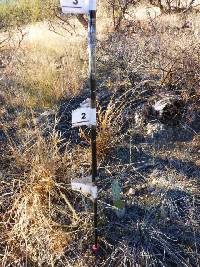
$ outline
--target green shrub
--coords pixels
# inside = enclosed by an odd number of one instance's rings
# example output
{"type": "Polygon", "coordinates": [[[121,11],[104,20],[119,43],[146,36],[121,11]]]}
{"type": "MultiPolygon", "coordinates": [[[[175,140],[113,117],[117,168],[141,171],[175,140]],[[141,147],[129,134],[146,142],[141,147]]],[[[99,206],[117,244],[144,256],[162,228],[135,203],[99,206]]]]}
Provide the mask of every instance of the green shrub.
{"type": "Polygon", "coordinates": [[[35,22],[43,20],[54,16],[54,7],[58,1],[56,0],[46,0],[48,1],[36,0],[32,1],[26,0],[17,0],[15,1],[7,1],[4,3],[0,4],[0,14],[1,28],[6,28],[16,26],[20,26],[26,24],[35,22]]]}

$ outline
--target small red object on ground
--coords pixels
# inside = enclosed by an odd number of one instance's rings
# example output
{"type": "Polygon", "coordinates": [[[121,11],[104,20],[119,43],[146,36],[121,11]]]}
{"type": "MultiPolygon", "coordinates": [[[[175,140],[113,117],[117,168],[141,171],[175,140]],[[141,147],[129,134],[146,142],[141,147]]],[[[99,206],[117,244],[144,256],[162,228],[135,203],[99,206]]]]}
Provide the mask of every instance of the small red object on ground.
{"type": "Polygon", "coordinates": [[[98,244],[97,246],[95,245],[92,246],[92,250],[95,254],[96,253],[99,251],[100,247],[98,244]]]}

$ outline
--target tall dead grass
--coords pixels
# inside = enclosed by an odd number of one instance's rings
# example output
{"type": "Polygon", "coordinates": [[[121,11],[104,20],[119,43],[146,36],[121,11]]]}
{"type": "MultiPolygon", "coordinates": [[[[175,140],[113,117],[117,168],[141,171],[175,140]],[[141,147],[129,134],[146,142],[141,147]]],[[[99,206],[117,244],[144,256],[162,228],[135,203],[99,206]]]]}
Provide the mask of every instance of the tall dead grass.
{"type": "MultiPolygon", "coordinates": [[[[97,147],[97,152],[98,160],[100,161],[105,159],[109,154],[112,155],[116,147],[120,142],[123,138],[123,134],[121,133],[121,129],[123,126],[123,121],[124,105],[125,107],[123,100],[119,103],[114,101],[114,96],[109,102],[106,108],[100,107],[102,106],[98,105],[97,110],[97,119],[98,123],[97,132],[97,137],[96,141],[97,147]]],[[[80,130],[80,136],[84,141],[86,144],[90,145],[91,141],[90,142],[90,137],[88,131],[86,132],[81,129],[80,130]]],[[[88,153],[90,153],[89,150],[88,153]]]]}
{"type": "Polygon", "coordinates": [[[69,36],[64,37],[49,31],[47,24],[38,24],[34,26],[28,27],[23,31],[25,36],[19,48],[12,58],[11,67],[12,77],[16,85],[24,96],[21,100],[22,104],[26,107],[35,108],[35,107],[46,108],[52,107],[63,98],[71,97],[77,95],[82,89],[85,82],[87,71],[87,56],[84,37],[71,37],[69,42],[69,36]]]}
{"type": "Polygon", "coordinates": [[[39,264],[40,267],[43,264],[54,266],[55,261],[64,254],[64,250],[70,243],[73,238],[70,233],[70,231],[66,231],[66,227],[70,229],[76,226],[79,222],[79,217],[68,199],[67,192],[67,186],[73,176],[70,167],[70,158],[67,151],[61,155],[59,149],[62,141],[57,133],[52,133],[48,140],[44,138],[38,128],[37,128],[20,147],[14,146],[14,143],[10,141],[10,147],[13,163],[14,161],[20,171],[17,176],[18,184],[12,198],[12,207],[6,211],[2,218],[4,227],[4,233],[2,237],[5,243],[4,253],[2,259],[2,266],[8,266],[11,262],[18,264],[22,262],[39,264]],[[66,188],[61,185],[64,181],[66,188]]]}

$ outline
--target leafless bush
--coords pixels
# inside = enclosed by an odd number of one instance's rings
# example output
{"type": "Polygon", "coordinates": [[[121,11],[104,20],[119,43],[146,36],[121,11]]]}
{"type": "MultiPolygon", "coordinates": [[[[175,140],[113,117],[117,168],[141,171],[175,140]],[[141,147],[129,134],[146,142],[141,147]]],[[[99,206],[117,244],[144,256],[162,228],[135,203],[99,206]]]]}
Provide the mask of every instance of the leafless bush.
{"type": "Polygon", "coordinates": [[[107,0],[107,4],[106,4],[109,11],[109,12],[112,16],[114,27],[115,30],[118,30],[120,27],[122,22],[125,18],[125,16],[128,12],[129,8],[132,6],[134,6],[140,2],[140,0],[107,0]]]}
{"type": "Polygon", "coordinates": [[[135,29],[135,34],[129,33],[130,29],[124,28],[123,37],[122,37],[121,33],[115,33],[109,36],[109,38],[103,42],[101,51],[102,53],[99,58],[103,68],[106,63],[109,69],[108,75],[114,84],[116,89],[118,83],[118,88],[123,87],[131,88],[131,86],[136,89],[140,87],[145,89],[146,85],[154,85],[155,88],[167,88],[183,96],[183,98],[188,100],[191,95],[198,94],[199,89],[199,71],[198,58],[200,54],[200,48],[198,42],[195,41],[195,37],[188,37],[192,34],[192,29],[182,29],[181,26],[175,28],[172,32],[172,28],[167,26],[167,22],[163,23],[158,20],[153,21],[149,21],[149,23],[138,24],[138,28],[135,29]]]}
{"type": "Polygon", "coordinates": [[[158,6],[161,10],[161,11],[165,13],[180,12],[185,12],[191,10],[195,4],[196,0],[185,1],[179,0],[150,0],[149,3],[155,6],[158,6]]]}

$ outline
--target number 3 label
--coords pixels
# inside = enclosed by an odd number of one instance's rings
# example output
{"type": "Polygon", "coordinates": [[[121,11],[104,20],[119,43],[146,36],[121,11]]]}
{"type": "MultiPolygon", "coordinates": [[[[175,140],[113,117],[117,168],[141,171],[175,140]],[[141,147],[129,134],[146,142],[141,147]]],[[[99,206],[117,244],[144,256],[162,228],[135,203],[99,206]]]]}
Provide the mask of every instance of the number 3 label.
{"type": "Polygon", "coordinates": [[[65,14],[71,13],[76,14],[88,14],[89,12],[89,10],[96,10],[96,0],[60,0],[60,3],[62,8],[62,12],[65,14]]]}

